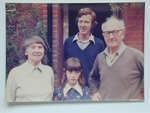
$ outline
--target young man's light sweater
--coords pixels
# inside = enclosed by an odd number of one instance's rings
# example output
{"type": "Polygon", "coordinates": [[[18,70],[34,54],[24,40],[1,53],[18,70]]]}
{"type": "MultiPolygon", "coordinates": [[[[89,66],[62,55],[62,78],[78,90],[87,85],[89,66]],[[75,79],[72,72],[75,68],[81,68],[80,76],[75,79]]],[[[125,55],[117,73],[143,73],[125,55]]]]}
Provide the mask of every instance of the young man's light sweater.
{"type": "Polygon", "coordinates": [[[121,100],[136,99],[138,96],[140,92],[141,88],[142,80],[144,73],[143,64],[144,66],[144,57],[143,53],[138,50],[135,49],[130,47],[126,47],[126,48],[118,58],[112,65],[113,66],[108,66],[106,62],[105,56],[103,52],[98,55],[96,59],[92,70],[89,76],[89,83],[92,94],[99,92],[102,100],[121,100]]]}
{"type": "Polygon", "coordinates": [[[85,85],[88,86],[88,78],[89,74],[92,69],[95,59],[98,54],[104,50],[104,46],[103,42],[99,39],[95,37],[94,36],[95,43],[94,43],[91,41],[87,47],[83,50],[79,47],[76,41],[73,41],[74,37],[74,36],[70,37],[65,40],[63,51],[64,49],[63,54],[63,61],[65,62],[68,58],[73,57],[74,57],[78,58],[81,62],[83,66],[83,72],[82,70],[85,80],[85,85]]]}

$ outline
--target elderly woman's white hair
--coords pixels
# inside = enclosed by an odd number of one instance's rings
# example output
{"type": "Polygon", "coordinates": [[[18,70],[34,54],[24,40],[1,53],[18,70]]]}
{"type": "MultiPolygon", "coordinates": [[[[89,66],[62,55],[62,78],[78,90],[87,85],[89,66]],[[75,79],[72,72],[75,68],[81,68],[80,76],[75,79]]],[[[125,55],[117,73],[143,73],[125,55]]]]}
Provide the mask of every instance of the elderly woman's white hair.
{"type": "Polygon", "coordinates": [[[112,23],[116,22],[120,25],[120,29],[126,30],[125,29],[124,20],[117,19],[115,16],[110,16],[112,17],[106,18],[106,21],[102,24],[101,28],[103,32],[104,31],[104,27],[106,23],[112,22],[112,23]]]}

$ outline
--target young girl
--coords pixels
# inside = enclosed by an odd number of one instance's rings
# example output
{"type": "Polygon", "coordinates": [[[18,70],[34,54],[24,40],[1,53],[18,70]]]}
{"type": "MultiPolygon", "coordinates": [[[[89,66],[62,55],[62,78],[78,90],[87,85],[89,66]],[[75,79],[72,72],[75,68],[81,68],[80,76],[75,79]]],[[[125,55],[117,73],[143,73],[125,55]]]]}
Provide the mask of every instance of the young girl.
{"type": "Polygon", "coordinates": [[[62,80],[62,86],[59,87],[54,91],[53,98],[54,101],[61,100],[91,100],[90,94],[90,90],[87,86],[83,85],[85,84],[84,82],[84,78],[82,74],[82,65],[80,61],[78,60],[80,59],[75,58],[71,57],[73,58],[69,58],[64,64],[64,74],[62,80]]]}

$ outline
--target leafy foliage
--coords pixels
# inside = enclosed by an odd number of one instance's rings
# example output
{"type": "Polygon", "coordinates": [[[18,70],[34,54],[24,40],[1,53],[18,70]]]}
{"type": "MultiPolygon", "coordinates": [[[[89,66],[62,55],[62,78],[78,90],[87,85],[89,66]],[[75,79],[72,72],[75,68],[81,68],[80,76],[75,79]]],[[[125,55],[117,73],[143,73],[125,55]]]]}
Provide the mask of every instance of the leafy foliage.
{"type": "MultiPolygon", "coordinates": [[[[6,75],[8,75],[9,71],[13,68],[17,66],[22,64],[26,60],[24,56],[24,52],[23,54],[21,50],[20,51],[22,43],[25,39],[30,37],[30,35],[37,35],[41,37],[45,42],[48,47],[48,50],[51,51],[51,49],[49,46],[47,39],[47,34],[43,27],[42,21],[41,23],[35,4],[21,4],[11,3],[7,3],[6,6],[6,75]]],[[[48,60],[49,59],[45,56],[42,63],[47,64],[48,60]]]]}
{"type": "Polygon", "coordinates": [[[111,8],[111,11],[113,11],[113,14],[117,16],[118,16],[118,12],[121,11],[123,11],[125,8],[130,7],[138,7],[136,6],[141,7],[142,7],[146,4],[143,2],[144,3],[140,2],[139,3],[137,2],[132,2],[134,3],[131,2],[129,3],[111,3],[109,4],[111,8]]]}

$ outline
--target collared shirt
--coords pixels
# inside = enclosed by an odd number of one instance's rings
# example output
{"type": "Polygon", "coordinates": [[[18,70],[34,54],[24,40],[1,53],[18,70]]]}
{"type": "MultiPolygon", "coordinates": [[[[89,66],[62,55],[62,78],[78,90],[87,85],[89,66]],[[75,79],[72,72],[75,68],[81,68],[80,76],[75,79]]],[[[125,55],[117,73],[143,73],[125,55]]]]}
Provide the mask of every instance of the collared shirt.
{"type": "Polygon", "coordinates": [[[72,42],[77,41],[78,46],[83,50],[91,43],[89,42],[93,42],[95,45],[94,35],[93,37],[92,33],[87,41],[83,41],[79,40],[78,33],[77,33],[74,38],[73,40],[74,41],[72,42]]]}
{"type": "Polygon", "coordinates": [[[118,51],[113,58],[110,57],[108,51],[108,47],[106,47],[106,48],[103,53],[104,53],[106,60],[106,61],[109,66],[113,66],[112,65],[118,58],[126,48],[127,46],[122,42],[120,49],[118,51]]]}
{"type": "Polygon", "coordinates": [[[27,69],[26,69],[29,76],[35,76],[34,73],[38,71],[40,72],[38,72],[39,74],[40,77],[43,73],[42,74],[43,71],[41,61],[38,66],[34,66],[27,61],[26,62],[27,69]]]}
{"type": "Polygon", "coordinates": [[[39,65],[35,67],[26,61],[25,63],[11,70],[8,77],[6,89],[6,98],[7,102],[14,102],[14,101],[18,102],[27,101],[25,102],[34,101],[51,101],[52,99],[54,88],[54,74],[52,68],[48,66],[44,65],[40,63],[39,65]]]}
{"type": "Polygon", "coordinates": [[[63,90],[64,94],[65,97],[67,93],[71,88],[75,89],[82,97],[83,93],[81,87],[78,83],[78,81],[74,87],[72,87],[67,83],[63,90]]]}
{"type": "Polygon", "coordinates": [[[55,90],[53,94],[53,100],[56,101],[73,101],[80,100],[84,101],[87,100],[91,100],[91,96],[89,95],[91,95],[90,88],[86,86],[84,88],[80,88],[82,87],[77,83],[74,87],[72,87],[68,84],[66,84],[64,88],[61,86],[60,86],[57,88],[55,90]]]}

